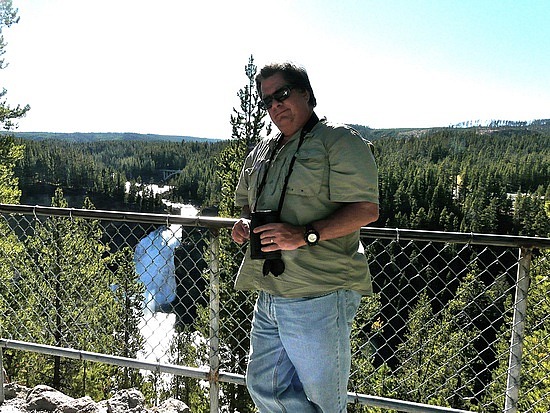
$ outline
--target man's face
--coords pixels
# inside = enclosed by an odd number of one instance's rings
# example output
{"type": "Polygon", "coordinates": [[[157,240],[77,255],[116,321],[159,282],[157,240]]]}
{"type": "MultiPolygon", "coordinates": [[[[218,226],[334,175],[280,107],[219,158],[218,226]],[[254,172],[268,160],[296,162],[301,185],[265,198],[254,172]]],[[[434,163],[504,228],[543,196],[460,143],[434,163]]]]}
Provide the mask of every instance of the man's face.
{"type": "MultiPolygon", "coordinates": [[[[271,107],[268,112],[272,120],[285,137],[290,137],[304,126],[311,115],[312,111],[311,107],[308,105],[309,95],[308,91],[303,91],[296,89],[292,89],[289,96],[282,103],[273,98],[271,107]]],[[[263,97],[271,95],[282,88],[287,85],[281,73],[277,73],[263,80],[261,84],[261,93],[263,97]]]]}

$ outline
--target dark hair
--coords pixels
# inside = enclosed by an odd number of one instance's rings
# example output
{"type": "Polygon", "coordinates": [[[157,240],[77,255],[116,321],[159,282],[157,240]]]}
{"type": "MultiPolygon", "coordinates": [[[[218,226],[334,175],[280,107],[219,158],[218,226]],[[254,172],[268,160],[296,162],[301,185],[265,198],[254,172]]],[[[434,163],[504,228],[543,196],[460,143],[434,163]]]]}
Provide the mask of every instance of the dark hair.
{"type": "Polygon", "coordinates": [[[283,63],[274,63],[264,66],[257,75],[255,79],[257,91],[261,96],[261,85],[262,81],[280,72],[287,83],[297,89],[301,89],[308,92],[310,97],[308,103],[312,107],[316,107],[316,99],[313,91],[305,68],[296,65],[296,64],[289,62],[283,63]]]}

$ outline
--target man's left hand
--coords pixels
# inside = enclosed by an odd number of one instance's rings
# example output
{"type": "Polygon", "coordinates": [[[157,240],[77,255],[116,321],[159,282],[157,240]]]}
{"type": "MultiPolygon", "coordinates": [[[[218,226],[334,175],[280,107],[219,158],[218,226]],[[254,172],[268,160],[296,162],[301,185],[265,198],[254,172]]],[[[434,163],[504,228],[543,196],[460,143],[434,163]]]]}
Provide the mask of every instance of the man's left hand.
{"type": "Polygon", "coordinates": [[[294,250],[306,244],[304,240],[304,227],[300,226],[295,226],[284,223],[272,223],[260,226],[254,229],[254,233],[260,233],[260,237],[262,245],[262,252],[268,252],[280,250],[294,250]]]}

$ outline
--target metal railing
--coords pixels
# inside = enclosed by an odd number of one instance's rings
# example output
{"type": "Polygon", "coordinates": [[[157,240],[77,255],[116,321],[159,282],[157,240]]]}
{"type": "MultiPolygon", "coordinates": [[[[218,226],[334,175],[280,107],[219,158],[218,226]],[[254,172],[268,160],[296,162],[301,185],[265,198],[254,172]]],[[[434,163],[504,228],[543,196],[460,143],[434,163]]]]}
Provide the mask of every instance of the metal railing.
{"type": "MultiPolygon", "coordinates": [[[[235,222],[231,219],[166,215],[0,204],[0,318],[0,351],[4,348],[3,365],[14,379],[31,381],[32,369],[53,370],[43,359],[28,360],[27,352],[78,360],[64,366],[57,361],[54,368],[79,378],[93,376],[93,369],[81,366],[88,360],[117,366],[118,386],[140,383],[126,368],[138,369],[142,378],[146,370],[168,393],[173,385],[158,379],[164,374],[207,381],[209,411],[230,411],[232,405],[247,406],[244,373],[248,351],[248,334],[255,295],[232,290],[235,265],[241,261],[243,250],[228,240],[227,229],[235,222]]],[[[549,285],[548,238],[522,237],[373,228],[363,228],[360,235],[370,259],[375,291],[374,297],[364,297],[352,333],[353,358],[349,394],[349,411],[389,412],[546,411],[548,404],[549,359],[550,301],[542,291],[549,285]]],[[[83,392],[82,387],[66,385],[58,374],[43,375],[74,392],[83,392]]],[[[205,385],[194,388],[201,393],[205,385]]]]}

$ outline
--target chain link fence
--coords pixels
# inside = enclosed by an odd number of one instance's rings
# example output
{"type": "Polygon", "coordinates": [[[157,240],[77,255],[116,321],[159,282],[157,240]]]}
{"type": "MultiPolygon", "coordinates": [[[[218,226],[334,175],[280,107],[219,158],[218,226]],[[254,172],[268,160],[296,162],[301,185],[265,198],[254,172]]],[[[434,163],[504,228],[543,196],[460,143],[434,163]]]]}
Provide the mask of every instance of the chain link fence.
{"type": "MultiPolygon", "coordinates": [[[[164,215],[8,205],[0,205],[0,349],[4,348],[3,364],[9,377],[29,384],[43,379],[76,393],[88,391],[103,376],[103,391],[151,382],[157,394],[191,398],[192,391],[206,395],[211,411],[246,411],[252,407],[243,385],[249,344],[248,337],[255,294],[235,291],[231,285],[244,251],[229,240],[228,231],[234,220],[208,217],[188,218],[164,215]],[[60,354],[50,349],[74,349],[78,352],[70,363],[58,355],[48,359],[12,349],[25,347],[24,343],[47,346],[44,354],[60,354]],[[114,356],[115,370],[104,370],[85,363],[92,353],[114,356]],[[179,371],[172,366],[187,366],[179,371]]],[[[368,228],[362,228],[362,241],[370,258],[375,294],[363,299],[352,333],[353,358],[348,412],[443,411],[516,412],[546,412],[550,410],[550,238],[539,238],[368,228]]]]}

